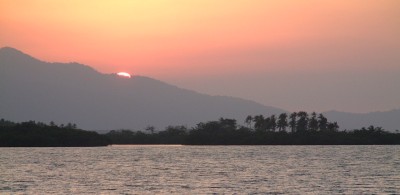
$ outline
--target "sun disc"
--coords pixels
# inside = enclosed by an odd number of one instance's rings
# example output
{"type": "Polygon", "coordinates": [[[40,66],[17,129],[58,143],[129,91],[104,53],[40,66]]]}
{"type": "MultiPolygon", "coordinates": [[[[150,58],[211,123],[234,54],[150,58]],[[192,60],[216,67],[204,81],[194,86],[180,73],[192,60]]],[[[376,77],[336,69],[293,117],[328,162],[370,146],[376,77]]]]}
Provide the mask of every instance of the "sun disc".
{"type": "Polygon", "coordinates": [[[117,75],[122,77],[131,78],[131,75],[129,73],[125,72],[118,72],[117,75]]]}

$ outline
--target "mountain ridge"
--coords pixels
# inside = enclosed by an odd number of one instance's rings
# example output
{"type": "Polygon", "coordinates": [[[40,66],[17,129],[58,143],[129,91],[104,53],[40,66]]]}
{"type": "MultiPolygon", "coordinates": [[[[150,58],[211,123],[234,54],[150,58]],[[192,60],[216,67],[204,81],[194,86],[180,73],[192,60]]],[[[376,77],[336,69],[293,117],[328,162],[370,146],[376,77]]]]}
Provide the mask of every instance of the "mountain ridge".
{"type": "Polygon", "coordinates": [[[358,129],[362,127],[368,127],[372,125],[376,127],[382,127],[387,130],[392,131],[396,130],[400,130],[400,124],[398,121],[400,118],[400,109],[393,109],[386,111],[377,111],[366,113],[353,113],[337,111],[332,111],[324,112],[324,115],[328,118],[333,121],[337,121],[340,125],[343,130],[345,129],[350,130],[354,129],[358,129]]]}
{"type": "MultiPolygon", "coordinates": [[[[31,56],[11,47],[2,47],[0,51],[0,92],[5,92],[0,94],[0,118],[17,121],[36,120],[46,122],[54,121],[59,124],[71,122],[84,129],[102,130],[117,129],[132,129],[137,130],[142,129],[149,125],[163,128],[169,125],[182,125],[193,126],[198,123],[216,119],[222,117],[236,119],[241,125],[247,115],[253,115],[262,114],[266,116],[288,112],[282,109],[263,105],[254,101],[235,97],[203,94],[189,89],[184,89],[149,77],[136,75],[131,78],[121,78],[114,73],[104,74],[89,66],[75,62],[65,63],[45,62],[31,56]]],[[[329,111],[322,113],[331,121],[338,121],[341,130],[349,130],[373,125],[382,127],[387,130],[392,131],[400,129],[398,121],[400,117],[400,109],[394,109],[389,111],[379,111],[367,113],[354,113],[335,111],[329,111]]]]}
{"type": "Polygon", "coordinates": [[[148,125],[153,125],[159,128],[163,128],[168,125],[185,125],[192,126],[200,122],[222,117],[235,118],[240,121],[244,120],[245,116],[249,114],[263,114],[267,115],[280,113],[285,111],[281,109],[262,105],[253,101],[224,96],[212,96],[181,88],[158,80],[143,76],[134,76],[130,78],[121,78],[114,74],[103,74],[88,66],[77,63],[54,63],[44,62],[11,48],[2,49],[0,51],[0,68],[4,71],[0,72],[0,91],[7,91],[0,98],[1,102],[0,106],[1,110],[0,117],[16,121],[37,120],[46,122],[53,121],[59,123],[73,122],[86,129],[142,129],[148,125]]]}

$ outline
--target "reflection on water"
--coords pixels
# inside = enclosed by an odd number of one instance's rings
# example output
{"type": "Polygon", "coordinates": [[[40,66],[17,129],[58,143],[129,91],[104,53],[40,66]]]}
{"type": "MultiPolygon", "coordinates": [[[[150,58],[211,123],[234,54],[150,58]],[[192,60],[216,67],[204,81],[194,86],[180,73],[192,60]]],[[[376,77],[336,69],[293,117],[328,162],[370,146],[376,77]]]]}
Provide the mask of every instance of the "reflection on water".
{"type": "Polygon", "coordinates": [[[95,148],[0,148],[0,193],[57,194],[172,194],[199,194],[220,193],[231,194],[235,193],[244,194],[254,193],[267,194],[393,194],[400,193],[400,146],[112,146],[95,148]]]}

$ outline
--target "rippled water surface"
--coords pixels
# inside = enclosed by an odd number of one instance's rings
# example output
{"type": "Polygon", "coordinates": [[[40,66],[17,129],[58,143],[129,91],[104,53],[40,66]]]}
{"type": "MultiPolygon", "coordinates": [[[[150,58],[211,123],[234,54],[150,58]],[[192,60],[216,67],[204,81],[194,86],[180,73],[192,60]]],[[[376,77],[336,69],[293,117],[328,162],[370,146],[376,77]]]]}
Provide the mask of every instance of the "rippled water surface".
{"type": "Polygon", "coordinates": [[[0,194],[144,194],[207,194],[211,193],[224,194],[380,194],[400,194],[400,146],[111,146],[94,148],[0,148],[0,194]]]}

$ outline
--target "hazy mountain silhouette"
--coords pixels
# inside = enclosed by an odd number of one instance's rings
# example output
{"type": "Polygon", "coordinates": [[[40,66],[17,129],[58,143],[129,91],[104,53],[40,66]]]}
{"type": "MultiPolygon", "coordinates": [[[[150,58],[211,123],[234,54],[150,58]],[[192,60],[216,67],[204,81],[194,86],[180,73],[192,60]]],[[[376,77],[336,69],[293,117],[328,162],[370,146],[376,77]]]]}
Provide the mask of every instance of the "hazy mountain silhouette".
{"type": "MultiPolygon", "coordinates": [[[[219,117],[234,118],[241,122],[249,115],[263,114],[267,116],[286,112],[282,109],[265,106],[255,102],[238,98],[219,96],[211,96],[176,87],[157,80],[141,76],[135,76],[129,79],[119,77],[114,74],[102,74],[90,67],[76,63],[49,63],[38,60],[13,48],[6,47],[0,49],[0,118],[17,121],[35,120],[45,122],[53,121],[59,124],[72,122],[84,129],[100,130],[125,128],[134,129],[142,129],[150,124],[162,129],[168,125],[185,125],[192,126],[199,122],[204,122],[218,119],[219,117]]],[[[380,126],[389,131],[400,129],[400,109],[384,112],[376,112],[365,114],[360,114],[331,111],[323,114],[331,121],[337,121],[341,129],[357,129],[368,125],[380,126]]]]}
{"type": "Polygon", "coordinates": [[[362,127],[367,127],[373,125],[376,127],[381,127],[389,131],[400,130],[400,109],[393,109],[395,110],[381,112],[361,113],[350,113],[334,111],[325,112],[324,115],[332,121],[337,121],[340,126],[340,129],[347,129],[349,130],[354,129],[358,129],[362,127]]]}
{"type": "Polygon", "coordinates": [[[167,84],[157,80],[141,76],[135,76],[129,79],[120,77],[113,74],[102,74],[90,67],[76,63],[49,63],[41,61],[12,48],[7,47],[0,50],[0,118],[16,121],[37,120],[37,121],[63,123],[72,122],[84,129],[93,129],[97,130],[126,128],[133,129],[142,129],[150,124],[162,129],[168,125],[186,125],[191,126],[201,122],[218,119],[219,117],[234,118],[242,122],[247,115],[261,114],[268,115],[281,113],[285,110],[266,106],[252,101],[230,97],[206,95],[167,84]]]}

